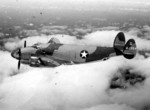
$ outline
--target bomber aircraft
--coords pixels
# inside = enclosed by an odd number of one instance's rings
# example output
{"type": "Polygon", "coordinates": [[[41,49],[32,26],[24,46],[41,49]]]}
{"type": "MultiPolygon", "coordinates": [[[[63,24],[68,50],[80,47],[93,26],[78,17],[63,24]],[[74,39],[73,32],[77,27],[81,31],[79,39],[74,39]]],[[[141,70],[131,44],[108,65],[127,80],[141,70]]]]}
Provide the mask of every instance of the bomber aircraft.
{"type": "Polygon", "coordinates": [[[114,41],[114,43],[112,47],[108,47],[85,45],[65,44],[60,43],[58,39],[52,37],[48,43],[39,43],[35,44],[32,46],[26,46],[26,41],[24,42],[24,46],[23,48],[19,48],[15,50],[11,53],[11,56],[19,60],[18,64],[18,68],[19,70],[20,66],[21,63],[31,65],[29,66],[38,67],[44,66],[55,67],[64,64],[76,64],[83,63],[100,60],[106,60],[110,57],[121,55],[123,55],[125,58],[130,59],[134,58],[136,54],[136,44],[134,39],[129,39],[126,43],[125,41],[125,37],[123,32],[119,32],[116,37],[114,41]]]}

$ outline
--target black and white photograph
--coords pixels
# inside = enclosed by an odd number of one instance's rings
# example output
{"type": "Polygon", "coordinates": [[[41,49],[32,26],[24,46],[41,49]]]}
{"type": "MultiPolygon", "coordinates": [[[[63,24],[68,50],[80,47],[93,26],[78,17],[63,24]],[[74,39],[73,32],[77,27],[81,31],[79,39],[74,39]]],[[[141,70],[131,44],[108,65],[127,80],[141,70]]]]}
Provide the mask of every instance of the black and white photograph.
{"type": "Polygon", "coordinates": [[[150,110],[150,0],[0,0],[0,110],[150,110]]]}

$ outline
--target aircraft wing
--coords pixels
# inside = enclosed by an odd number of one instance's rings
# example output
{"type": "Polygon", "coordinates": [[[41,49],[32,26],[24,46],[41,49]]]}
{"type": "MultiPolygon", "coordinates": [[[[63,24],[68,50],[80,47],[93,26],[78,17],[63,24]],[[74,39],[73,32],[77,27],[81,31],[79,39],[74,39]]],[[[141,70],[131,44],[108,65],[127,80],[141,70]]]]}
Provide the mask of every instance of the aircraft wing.
{"type": "Polygon", "coordinates": [[[42,65],[47,66],[54,67],[59,66],[63,64],[72,64],[71,60],[70,62],[60,59],[58,59],[52,56],[47,56],[49,55],[45,56],[40,56],[39,58],[42,65]]]}

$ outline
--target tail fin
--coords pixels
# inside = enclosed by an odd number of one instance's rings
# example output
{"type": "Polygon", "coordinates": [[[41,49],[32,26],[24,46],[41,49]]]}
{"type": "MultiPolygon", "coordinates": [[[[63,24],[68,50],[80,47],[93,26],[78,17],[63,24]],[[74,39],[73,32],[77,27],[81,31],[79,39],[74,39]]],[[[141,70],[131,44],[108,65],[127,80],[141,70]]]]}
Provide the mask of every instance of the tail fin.
{"type": "Polygon", "coordinates": [[[136,44],[134,39],[129,39],[124,47],[123,54],[125,58],[130,59],[134,58],[136,54],[136,44]]]}
{"type": "Polygon", "coordinates": [[[125,37],[123,32],[119,32],[116,37],[114,41],[114,45],[113,46],[115,50],[117,56],[118,55],[122,55],[123,53],[124,48],[125,44],[125,37]]]}

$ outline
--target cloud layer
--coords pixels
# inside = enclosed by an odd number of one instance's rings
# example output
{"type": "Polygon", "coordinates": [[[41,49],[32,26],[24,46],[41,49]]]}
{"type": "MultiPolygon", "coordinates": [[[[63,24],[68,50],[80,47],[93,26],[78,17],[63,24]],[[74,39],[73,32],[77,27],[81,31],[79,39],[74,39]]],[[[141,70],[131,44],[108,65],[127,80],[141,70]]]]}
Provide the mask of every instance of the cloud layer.
{"type": "MultiPolygon", "coordinates": [[[[49,32],[53,32],[53,29],[58,31],[56,33],[52,33],[55,35],[45,35],[45,33],[41,34],[41,37],[36,35],[37,33],[40,35],[36,30],[36,33],[28,31],[27,31],[26,35],[30,35],[30,37],[24,38],[20,41],[16,40],[16,42],[9,41],[5,43],[5,48],[10,51],[11,51],[18,47],[23,46],[23,42],[26,40],[27,41],[27,45],[30,46],[38,42],[45,43],[49,41],[52,37],[54,37],[60,40],[61,43],[68,44],[81,44],[93,45],[111,47],[113,46],[113,43],[116,36],[120,29],[114,30],[113,31],[114,27],[107,27],[110,29],[106,30],[103,30],[103,28],[101,28],[98,30],[97,31],[94,27],[93,30],[96,31],[92,32],[92,27],[91,27],[90,31],[91,33],[87,34],[83,34],[84,33],[88,33],[89,30],[85,29],[74,28],[74,32],[72,29],[71,32],[79,33],[77,32],[82,31],[83,37],[81,35],[79,40],[77,34],[73,35],[69,35],[68,31],[67,29],[69,28],[62,26],[50,26],[46,27],[43,27],[40,32],[42,32],[45,30],[44,32],[49,32]],[[83,33],[82,29],[83,30],[85,31],[83,33]],[[110,30],[111,29],[113,30],[110,30]]],[[[136,40],[137,48],[138,50],[143,51],[150,51],[149,47],[150,47],[149,39],[150,33],[150,27],[146,25],[141,29],[136,28],[132,28],[124,32],[125,33],[126,41],[132,38],[136,40]]]]}
{"type": "MultiPolygon", "coordinates": [[[[16,69],[16,64],[11,57],[10,61],[15,63],[8,65],[8,60],[2,60],[3,64],[7,64],[7,67],[2,65],[0,66],[1,70],[0,70],[2,80],[1,79],[0,92],[1,101],[0,108],[4,110],[15,110],[19,109],[24,110],[35,110],[33,109],[41,110],[45,110],[49,109],[51,110],[55,109],[57,110],[61,109],[66,110],[99,110],[97,109],[104,110],[102,109],[108,110],[112,109],[112,107],[118,110],[124,110],[131,109],[129,110],[140,109],[144,109],[145,107],[149,108],[150,100],[148,96],[150,95],[149,90],[150,90],[149,83],[150,85],[149,74],[149,65],[150,59],[141,60],[143,59],[135,60],[127,60],[122,57],[115,57],[103,62],[97,62],[85,64],[75,65],[63,65],[59,67],[53,68],[29,68],[24,65],[21,67],[21,71],[18,75],[14,75],[19,72],[16,69]],[[140,74],[147,77],[143,84],[138,84],[125,90],[118,89],[112,90],[109,88],[110,84],[110,81],[115,74],[120,74],[118,71],[123,68],[124,70],[129,69],[133,73],[140,74]]],[[[7,57],[10,53],[5,52],[0,52],[7,57]]]]}

